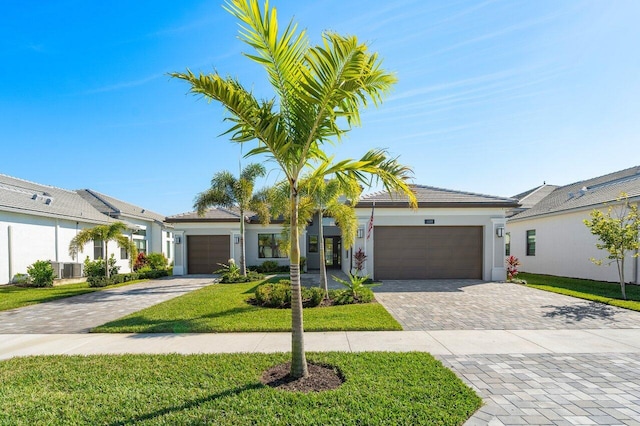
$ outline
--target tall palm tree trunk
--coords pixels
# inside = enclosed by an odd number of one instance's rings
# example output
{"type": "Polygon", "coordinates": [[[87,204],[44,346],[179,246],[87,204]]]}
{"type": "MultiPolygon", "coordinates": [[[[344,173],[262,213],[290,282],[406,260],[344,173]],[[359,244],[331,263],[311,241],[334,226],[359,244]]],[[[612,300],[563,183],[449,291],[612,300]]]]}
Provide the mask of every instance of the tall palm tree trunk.
{"type": "Polygon", "coordinates": [[[303,316],[300,275],[300,255],[299,242],[298,219],[298,199],[297,182],[291,182],[290,195],[290,210],[291,214],[290,227],[291,242],[290,257],[291,301],[292,327],[292,358],[290,375],[295,378],[306,377],[309,375],[306,359],[304,345],[303,316]]]}
{"type": "Polygon", "coordinates": [[[245,276],[247,275],[246,265],[245,246],[245,228],[244,215],[244,211],[241,210],[240,235],[241,252],[240,257],[240,266],[242,275],[245,276]]]}
{"type": "Polygon", "coordinates": [[[105,275],[108,280],[110,278],[110,274],[108,260],[108,241],[104,240],[103,239],[104,255],[105,275]]]}

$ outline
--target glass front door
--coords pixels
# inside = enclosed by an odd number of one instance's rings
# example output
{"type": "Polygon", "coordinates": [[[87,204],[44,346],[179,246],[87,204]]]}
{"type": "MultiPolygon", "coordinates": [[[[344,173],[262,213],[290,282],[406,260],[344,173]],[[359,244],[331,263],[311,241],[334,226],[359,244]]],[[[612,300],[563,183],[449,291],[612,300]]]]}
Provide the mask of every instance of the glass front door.
{"type": "Polygon", "coordinates": [[[340,269],[341,265],[341,236],[335,236],[331,237],[324,237],[325,260],[325,264],[328,269],[340,269]]]}

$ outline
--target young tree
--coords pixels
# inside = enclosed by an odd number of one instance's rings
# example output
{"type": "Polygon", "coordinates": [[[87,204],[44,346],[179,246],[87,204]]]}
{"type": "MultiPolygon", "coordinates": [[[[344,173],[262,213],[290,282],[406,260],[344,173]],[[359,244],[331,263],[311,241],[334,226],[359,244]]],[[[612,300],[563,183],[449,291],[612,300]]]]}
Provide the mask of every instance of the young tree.
{"type": "MultiPolygon", "coordinates": [[[[640,224],[640,217],[638,211],[638,204],[630,204],[626,193],[622,193],[617,201],[621,203],[616,209],[610,205],[606,214],[599,210],[592,210],[591,215],[591,220],[584,220],[585,225],[590,229],[591,233],[597,236],[600,242],[596,244],[596,248],[607,250],[609,263],[616,262],[621,288],[622,296],[626,300],[624,269],[627,253],[631,252],[631,257],[638,257],[640,224]]],[[[603,260],[592,258],[591,261],[598,265],[602,265],[603,260]]]]}
{"type": "Polygon", "coordinates": [[[371,150],[358,160],[351,159],[335,162],[322,149],[324,143],[338,139],[354,125],[360,125],[359,109],[371,102],[377,105],[396,80],[393,75],[381,69],[381,61],[353,36],[343,36],[330,32],[324,33],[322,45],[310,46],[305,31],[298,31],[293,21],[279,34],[275,7],[269,11],[266,0],[264,13],[256,0],[230,0],[225,8],[241,22],[240,38],[256,52],[245,55],[265,67],[276,98],[259,101],[234,78],[221,76],[217,73],[196,75],[190,71],[170,74],[191,84],[190,92],[218,102],[231,114],[227,119],[232,124],[227,133],[231,134],[232,141],[242,143],[257,141],[257,145],[246,156],[265,155],[276,162],[285,175],[289,188],[290,236],[292,242],[289,255],[292,292],[292,346],[291,377],[296,378],[308,376],[304,344],[302,303],[300,285],[300,255],[298,218],[300,177],[308,173],[311,179],[322,179],[329,175],[343,181],[356,179],[369,186],[375,178],[389,191],[399,190],[407,195],[413,207],[416,200],[407,183],[412,170],[389,158],[385,150],[371,150]]]}
{"type": "Polygon", "coordinates": [[[79,252],[83,252],[84,245],[90,241],[101,241],[103,249],[106,277],[109,278],[110,274],[108,262],[108,241],[115,241],[120,248],[125,248],[130,253],[130,259],[136,259],[137,251],[135,244],[128,237],[122,234],[129,228],[122,222],[115,222],[108,225],[99,225],[92,228],[87,228],[80,231],[71,241],[69,247],[69,254],[74,258],[79,252]]]}
{"type": "Polygon", "coordinates": [[[227,171],[218,172],[213,177],[211,181],[211,187],[207,190],[198,194],[194,203],[194,207],[197,211],[199,216],[203,216],[208,208],[212,206],[216,206],[229,208],[234,207],[238,208],[240,215],[240,240],[241,248],[240,267],[242,275],[246,277],[245,224],[245,212],[250,209],[257,203],[253,193],[255,181],[258,177],[262,177],[266,174],[266,170],[262,164],[257,164],[251,163],[241,170],[239,178],[237,178],[231,173],[227,171]]]}

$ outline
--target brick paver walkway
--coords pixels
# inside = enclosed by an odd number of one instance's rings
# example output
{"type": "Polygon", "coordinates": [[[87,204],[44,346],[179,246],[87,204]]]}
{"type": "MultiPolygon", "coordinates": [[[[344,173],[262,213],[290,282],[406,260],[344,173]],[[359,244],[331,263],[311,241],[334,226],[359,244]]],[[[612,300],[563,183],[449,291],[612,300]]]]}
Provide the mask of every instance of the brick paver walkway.
{"type": "Polygon", "coordinates": [[[395,281],[387,280],[379,287],[374,287],[376,298],[402,325],[405,330],[507,330],[530,329],[584,329],[607,328],[640,328],[640,312],[637,312],[539,290],[520,285],[507,283],[491,283],[469,280],[395,281]]]}
{"type": "Polygon", "coordinates": [[[208,285],[215,280],[211,277],[194,277],[172,277],[135,284],[127,286],[99,291],[7,311],[0,312],[0,334],[30,334],[85,333],[97,326],[208,285]]]}
{"type": "Polygon", "coordinates": [[[637,354],[596,354],[574,355],[530,354],[522,355],[444,356],[439,358],[475,389],[486,403],[466,424],[467,426],[484,425],[640,425],[640,360],[637,354]]]}

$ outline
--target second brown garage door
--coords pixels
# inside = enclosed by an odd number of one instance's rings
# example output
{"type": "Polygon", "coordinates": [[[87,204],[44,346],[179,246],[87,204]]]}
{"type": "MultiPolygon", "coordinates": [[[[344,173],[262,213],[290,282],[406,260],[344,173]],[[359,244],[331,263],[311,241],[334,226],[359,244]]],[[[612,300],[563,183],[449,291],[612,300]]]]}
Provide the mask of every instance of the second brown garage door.
{"type": "Polygon", "coordinates": [[[389,227],[375,226],[374,231],[374,274],[376,280],[395,279],[482,279],[483,237],[483,228],[471,226],[431,227],[389,227]]]}
{"type": "Polygon", "coordinates": [[[216,270],[221,269],[220,263],[227,264],[230,254],[230,237],[227,235],[201,235],[197,236],[187,236],[187,248],[188,268],[187,272],[190,274],[211,274],[216,270]]]}

